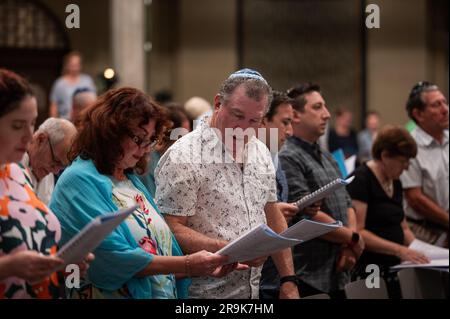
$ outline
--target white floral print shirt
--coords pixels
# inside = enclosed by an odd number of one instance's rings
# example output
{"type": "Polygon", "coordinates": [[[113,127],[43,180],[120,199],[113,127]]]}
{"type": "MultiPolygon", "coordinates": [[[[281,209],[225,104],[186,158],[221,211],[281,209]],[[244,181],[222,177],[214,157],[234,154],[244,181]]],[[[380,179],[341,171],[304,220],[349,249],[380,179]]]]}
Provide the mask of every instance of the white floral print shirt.
{"type": "MultiPolygon", "coordinates": [[[[277,202],[275,172],[269,151],[265,144],[253,137],[246,146],[243,164],[236,163],[213,129],[208,126],[208,118],[201,123],[197,129],[178,140],[161,158],[155,171],[156,185],[156,201],[163,214],[189,217],[187,226],[211,238],[231,241],[246,232],[266,222],[264,208],[267,202],[277,202]]],[[[237,298],[258,298],[261,267],[243,271],[236,271],[222,278],[194,278],[190,291],[190,298],[218,298],[222,299],[237,298]]]]}

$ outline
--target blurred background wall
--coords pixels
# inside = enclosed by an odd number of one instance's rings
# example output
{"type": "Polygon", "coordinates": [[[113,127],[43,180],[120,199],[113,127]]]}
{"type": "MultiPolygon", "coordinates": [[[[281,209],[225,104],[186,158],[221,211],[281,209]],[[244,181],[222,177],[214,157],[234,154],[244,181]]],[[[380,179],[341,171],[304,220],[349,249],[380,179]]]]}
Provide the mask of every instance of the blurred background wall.
{"type": "Polygon", "coordinates": [[[210,101],[227,75],[240,67],[252,67],[261,71],[275,89],[284,90],[296,83],[306,81],[318,82],[322,87],[324,95],[331,110],[341,106],[351,109],[355,115],[356,126],[361,128],[363,115],[369,110],[378,110],[385,122],[402,124],[407,121],[404,106],[409,90],[416,82],[426,79],[437,83],[448,97],[448,63],[448,12],[449,2],[443,0],[186,0],[3,0],[0,3],[0,66],[10,67],[24,74],[39,86],[42,97],[40,104],[41,113],[45,115],[48,93],[51,83],[60,73],[62,55],[70,50],[78,50],[84,55],[84,71],[95,78],[100,89],[104,88],[102,75],[105,68],[114,68],[119,82],[115,85],[132,85],[152,94],[162,90],[172,91],[174,100],[184,103],[190,96],[202,96],[210,101]],[[78,4],[81,15],[81,29],[69,29],[65,28],[66,6],[71,3],[78,4]],[[364,23],[366,16],[365,9],[368,4],[377,4],[381,11],[381,28],[367,29],[364,23]],[[55,40],[46,46],[41,45],[51,37],[55,40]]]}

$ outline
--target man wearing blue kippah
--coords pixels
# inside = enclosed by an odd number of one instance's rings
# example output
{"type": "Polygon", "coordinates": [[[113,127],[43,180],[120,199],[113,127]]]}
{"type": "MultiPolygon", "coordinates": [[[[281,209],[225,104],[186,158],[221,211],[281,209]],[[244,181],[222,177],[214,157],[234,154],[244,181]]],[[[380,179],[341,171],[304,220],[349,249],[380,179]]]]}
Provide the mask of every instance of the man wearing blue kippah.
{"type": "MultiPolygon", "coordinates": [[[[276,232],[280,232],[287,228],[286,221],[276,205],[277,197],[275,171],[268,148],[256,138],[256,133],[269,107],[272,96],[271,88],[259,72],[249,69],[244,69],[234,73],[224,82],[220,91],[214,98],[214,113],[202,121],[196,130],[186,135],[171,146],[161,159],[155,172],[156,180],[156,198],[158,205],[185,253],[189,254],[202,250],[216,252],[238,237],[265,222],[276,232]]],[[[190,298],[258,298],[261,267],[265,261],[265,257],[245,262],[250,268],[233,272],[222,278],[193,278],[190,290],[190,298]]],[[[287,249],[272,256],[281,276],[294,275],[291,250],[287,249]]],[[[298,287],[292,282],[286,282],[280,289],[280,298],[298,298],[298,287]]]]}

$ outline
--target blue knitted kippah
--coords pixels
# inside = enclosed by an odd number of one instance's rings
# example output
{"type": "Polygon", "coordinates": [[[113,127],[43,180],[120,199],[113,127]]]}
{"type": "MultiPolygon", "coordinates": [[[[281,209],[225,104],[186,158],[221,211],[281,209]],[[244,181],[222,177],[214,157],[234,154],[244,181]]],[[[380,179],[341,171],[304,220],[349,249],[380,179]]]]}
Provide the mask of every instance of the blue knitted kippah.
{"type": "Polygon", "coordinates": [[[259,72],[248,68],[245,68],[235,72],[229,76],[229,79],[240,77],[251,78],[257,79],[263,82],[268,85],[268,83],[267,82],[259,72]]]}

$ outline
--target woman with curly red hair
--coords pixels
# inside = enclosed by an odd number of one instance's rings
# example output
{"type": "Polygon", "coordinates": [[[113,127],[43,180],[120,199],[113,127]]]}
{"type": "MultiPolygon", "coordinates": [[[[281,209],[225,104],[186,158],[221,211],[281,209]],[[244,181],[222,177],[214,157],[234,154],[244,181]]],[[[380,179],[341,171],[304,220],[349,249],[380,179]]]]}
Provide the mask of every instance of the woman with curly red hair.
{"type": "Polygon", "coordinates": [[[96,257],[89,270],[87,284],[76,292],[90,298],[187,298],[188,276],[222,276],[235,269],[237,265],[219,267],[226,262],[226,257],[214,255],[205,251],[184,257],[176,240],[147,190],[136,175],[145,172],[148,154],[163,133],[168,124],[167,117],[163,109],[142,92],[132,88],[122,88],[109,91],[83,113],[80,122],[80,129],[69,156],[74,163],[61,175],[54,192],[50,206],[59,217],[62,227],[62,241],[65,242],[82,229],[86,224],[99,215],[126,207],[139,206],[128,219],[107,237],[95,251],[96,257]]]}

